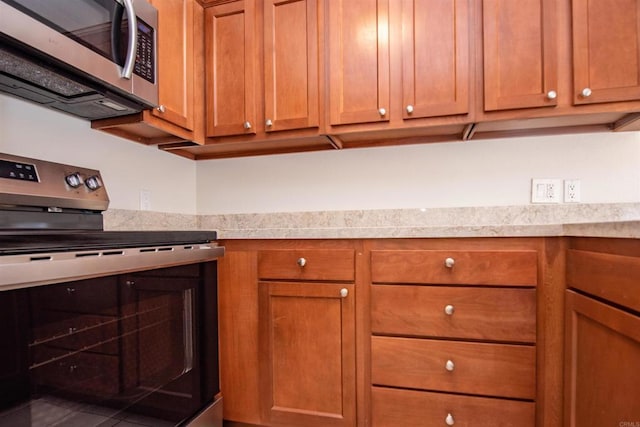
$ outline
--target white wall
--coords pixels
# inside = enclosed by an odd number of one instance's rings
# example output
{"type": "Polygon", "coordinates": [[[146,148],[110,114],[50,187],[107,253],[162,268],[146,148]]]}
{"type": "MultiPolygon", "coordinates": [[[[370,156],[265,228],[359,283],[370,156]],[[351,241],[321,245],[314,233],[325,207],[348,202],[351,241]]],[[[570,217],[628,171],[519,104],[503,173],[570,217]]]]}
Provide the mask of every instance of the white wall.
{"type": "Polygon", "coordinates": [[[151,210],[161,212],[196,214],[196,167],[195,162],[159,150],[154,146],[145,146],[90,129],[89,121],[79,119],[0,94],[0,152],[96,169],[100,170],[110,198],[110,208],[137,210],[140,206],[140,190],[151,190],[151,210]]]}
{"type": "Polygon", "coordinates": [[[537,137],[347,150],[194,162],[162,151],[91,130],[88,122],[30,104],[0,94],[0,152],[100,169],[111,199],[110,208],[138,210],[140,189],[151,190],[152,211],[189,214],[250,213],[298,211],[440,207],[520,205],[529,203],[531,178],[576,178],[582,180],[582,202],[590,203],[640,202],[640,133],[607,133],[546,137],[537,137]]]}
{"type": "Polygon", "coordinates": [[[489,206],[523,205],[530,202],[531,178],[581,179],[582,203],[640,202],[640,133],[600,133],[549,137],[535,137],[377,148],[205,161],[197,163],[198,200],[197,209],[200,214],[281,212],[294,211],[489,206]]]}

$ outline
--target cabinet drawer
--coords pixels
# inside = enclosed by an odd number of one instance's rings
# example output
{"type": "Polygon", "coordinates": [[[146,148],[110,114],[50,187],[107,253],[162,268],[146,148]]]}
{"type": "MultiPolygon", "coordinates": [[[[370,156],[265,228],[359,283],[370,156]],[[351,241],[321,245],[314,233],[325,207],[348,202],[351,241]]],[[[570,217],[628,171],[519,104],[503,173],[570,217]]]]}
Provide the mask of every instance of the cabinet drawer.
{"type": "Polygon", "coordinates": [[[442,284],[495,285],[520,286],[535,286],[537,282],[537,251],[458,251],[436,250],[380,250],[371,252],[372,283],[409,283],[442,284]]]}
{"type": "Polygon", "coordinates": [[[535,346],[459,342],[404,338],[372,337],[372,384],[430,390],[447,391],[480,395],[531,399],[535,399],[535,346]],[[447,366],[449,361],[453,363],[449,370],[447,366]]]}
{"type": "Polygon", "coordinates": [[[448,287],[401,285],[373,285],[371,298],[372,332],[380,334],[462,338],[533,343],[536,339],[536,289],[519,289],[476,287],[448,287]]]}
{"type": "Polygon", "coordinates": [[[535,404],[531,402],[514,401],[499,399],[463,396],[448,394],[372,387],[372,425],[376,427],[399,427],[447,426],[446,419],[450,414],[455,426],[482,427],[508,426],[531,427],[535,426],[535,404]]]}
{"type": "Polygon", "coordinates": [[[335,250],[306,250],[268,250],[260,251],[258,255],[258,275],[260,279],[323,280],[353,281],[355,276],[355,256],[354,251],[349,249],[335,250]]]}
{"type": "Polygon", "coordinates": [[[569,250],[567,256],[567,286],[572,287],[640,312],[640,293],[638,285],[640,281],[640,257],[635,257],[595,252],[576,250],[569,250]]]}

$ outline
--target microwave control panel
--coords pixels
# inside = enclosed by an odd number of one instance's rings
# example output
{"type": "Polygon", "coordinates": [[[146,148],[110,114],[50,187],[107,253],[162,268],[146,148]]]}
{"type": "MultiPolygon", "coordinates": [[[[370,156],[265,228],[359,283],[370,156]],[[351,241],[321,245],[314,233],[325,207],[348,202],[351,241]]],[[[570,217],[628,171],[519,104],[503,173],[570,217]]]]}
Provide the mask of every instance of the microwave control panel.
{"type": "Polygon", "coordinates": [[[155,84],[155,38],[154,29],[139,18],[137,19],[138,27],[137,31],[138,37],[138,41],[134,71],[135,74],[154,84],[155,84]]]}

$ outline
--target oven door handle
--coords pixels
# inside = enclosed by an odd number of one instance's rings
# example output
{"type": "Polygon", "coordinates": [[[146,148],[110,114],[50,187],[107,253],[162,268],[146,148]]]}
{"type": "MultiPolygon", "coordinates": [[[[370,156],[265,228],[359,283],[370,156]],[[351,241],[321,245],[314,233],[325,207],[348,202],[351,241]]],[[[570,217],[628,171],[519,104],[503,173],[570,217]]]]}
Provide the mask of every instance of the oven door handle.
{"type": "Polygon", "coordinates": [[[128,41],[127,54],[123,68],[122,67],[121,77],[125,79],[131,79],[133,72],[137,50],[137,18],[132,0],[124,0],[124,5],[128,21],[129,37],[128,41]]]}
{"type": "Polygon", "coordinates": [[[183,298],[183,331],[184,337],[183,341],[184,349],[184,367],[182,373],[183,375],[193,369],[194,352],[193,351],[194,344],[193,335],[194,331],[193,322],[193,289],[188,289],[184,291],[183,298]]]}

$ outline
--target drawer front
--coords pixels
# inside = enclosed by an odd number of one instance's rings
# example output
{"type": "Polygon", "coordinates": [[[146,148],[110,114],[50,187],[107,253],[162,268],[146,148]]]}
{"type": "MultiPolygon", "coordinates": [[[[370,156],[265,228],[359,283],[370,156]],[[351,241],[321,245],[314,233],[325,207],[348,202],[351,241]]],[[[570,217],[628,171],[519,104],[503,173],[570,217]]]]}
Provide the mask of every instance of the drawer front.
{"type": "Polygon", "coordinates": [[[372,384],[416,389],[446,391],[491,396],[531,399],[535,398],[535,346],[476,343],[404,338],[379,337],[373,336],[372,341],[372,384]]]}
{"type": "Polygon", "coordinates": [[[525,286],[537,286],[537,251],[456,251],[434,250],[380,250],[371,252],[372,283],[412,283],[435,284],[451,284],[525,286]]]}
{"type": "Polygon", "coordinates": [[[372,333],[377,334],[404,335],[432,337],[444,337],[534,343],[536,339],[536,289],[446,287],[403,285],[373,285],[371,299],[372,320],[372,333]]]}
{"type": "Polygon", "coordinates": [[[447,426],[447,417],[457,427],[487,427],[506,426],[533,427],[535,423],[535,404],[531,402],[514,401],[499,399],[463,396],[448,394],[372,387],[372,426],[377,427],[406,427],[447,426]]]}
{"type": "Polygon", "coordinates": [[[260,251],[258,255],[258,275],[260,279],[308,280],[322,280],[353,281],[355,277],[355,256],[354,251],[349,249],[333,250],[302,250],[268,250],[260,251]]]}
{"type": "Polygon", "coordinates": [[[635,257],[595,252],[576,250],[569,250],[567,254],[567,286],[572,287],[632,309],[640,312],[640,257],[635,257]]]}

